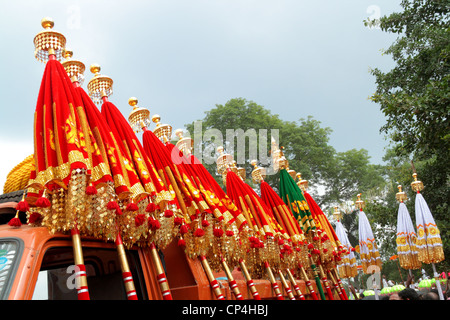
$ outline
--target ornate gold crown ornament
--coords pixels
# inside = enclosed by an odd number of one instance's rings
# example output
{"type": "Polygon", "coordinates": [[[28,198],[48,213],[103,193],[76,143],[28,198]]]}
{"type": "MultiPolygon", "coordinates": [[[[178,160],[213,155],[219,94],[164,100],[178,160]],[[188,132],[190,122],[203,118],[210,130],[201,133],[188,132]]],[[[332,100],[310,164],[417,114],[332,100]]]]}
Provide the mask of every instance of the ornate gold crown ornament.
{"type": "Polygon", "coordinates": [[[148,109],[144,108],[138,106],[138,99],[135,97],[130,97],[128,101],[129,105],[133,107],[133,109],[129,115],[128,119],[130,124],[130,125],[134,131],[136,133],[140,132],[144,127],[149,127],[151,123],[150,118],[150,112],[148,109]]]}
{"type": "Polygon", "coordinates": [[[334,209],[333,216],[336,221],[338,221],[342,218],[342,214],[339,210],[337,206],[335,206],[334,209]]]}
{"type": "Polygon", "coordinates": [[[402,192],[402,187],[401,185],[397,185],[399,186],[397,187],[399,191],[400,192],[396,193],[396,197],[397,201],[401,202],[405,202],[403,201],[407,200],[407,196],[405,192],[403,190],[402,192]]]}
{"type": "Polygon", "coordinates": [[[80,86],[83,84],[84,80],[85,65],[81,62],[77,60],[72,59],[73,54],[72,50],[66,48],[63,52],[63,56],[66,60],[61,63],[63,66],[65,70],[71,79],[72,82],[77,82],[80,86]]]}
{"type": "Polygon", "coordinates": [[[90,71],[94,74],[93,78],[89,81],[87,86],[90,96],[94,102],[99,103],[101,102],[103,97],[107,98],[112,95],[113,91],[112,88],[113,84],[113,80],[109,77],[105,75],[99,73],[101,69],[100,65],[96,64],[92,64],[90,67],[90,71]]]}
{"type": "Polygon", "coordinates": [[[308,182],[309,184],[308,180],[303,180],[301,176],[301,173],[297,173],[296,175],[298,179],[297,185],[299,186],[302,191],[306,191],[308,187],[308,182]]]}
{"type": "Polygon", "coordinates": [[[228,167],[229,168],[231,168],[233,162],[233,158],[231,155],[224,152],[224,148],[221,146],[217,148],[218,153],[219,151],[219,156],[216,161],[218,173],[222,175],[222,176],[226,176],[228,167]]]}
{"type": "Polygon", "coordinates": [[[51,58],[48,58],[53,54],[57,60],[61,62],[66,43],[66,39],[64,35],[52,29],[54,26],[54,22],[50,17],[46,17],[41,20],[41,26],[45,29],[37,34],[33,40],[35,48],[34,54],[36,59],[41,62],[46,62],[51,58]]]}
{"type": "Polygon", "coordinates": [[[254,168],[252,172],[252,181],[255,183],[260,183],[265,179],[266,175],[266,169],[257,165],[257,160],[252,160],[250,163],[254,168]]]}
{"type": "Polygon", "coordinates": [[[357,196],[358,200],[356,201],[355,202],[356,207],[361,210],[365,207],[365,203],[362,199],[361,201],[361,194],[360,192],[357,196]]]}
{"type": "Polygon", "coordinates": [[[424,189],[424,185],[421,180],[420,182],[417,178],[417,173],[414,172],[412,176],[413,176],[414,180],[411,184],[412,190],[416,192],[421,191],[424,189]]]}
{"type": "Polygon", "coordinates": [[[177,143],[176,142],[176,147],[185,155],[187,156],[191,154],[192,154],[192,150],[194,142],[192,138],[186,137],[183,136],[183,130],[181,129],[177,129],[175,132],[175,134],[178,138],[179,139],[177,143]]]}
{"type": "Polygon", "coordinates": [[[161,119],[159,115],[155,114],[152,118],[152,121],[156,124],[156,128],[152,132],[161,140],[165,142],[170,141],[172,134],[172,126],[171,126],[167,124],[161,124],[160,121],[161,119]]]}

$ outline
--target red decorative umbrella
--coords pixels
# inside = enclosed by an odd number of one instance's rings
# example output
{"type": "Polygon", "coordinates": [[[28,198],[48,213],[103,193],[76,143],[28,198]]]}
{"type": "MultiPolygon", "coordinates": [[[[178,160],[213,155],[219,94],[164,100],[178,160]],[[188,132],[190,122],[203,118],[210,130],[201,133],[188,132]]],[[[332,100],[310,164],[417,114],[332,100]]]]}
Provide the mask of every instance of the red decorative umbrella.
{"type": "Polygon", "coordinates": [[[143,145],[146,153],[152,160],[158,172],[170,186],[174,193],[178,202],[180,208],[184,215],[184,223],[188,223],[188,232],[181,232],[186,228],[180,227],[180,239],[189,257],[194,258],[199,258],[202,264],[216,296],[220,300],[225,299],[216,280],[213,275],[210,264],[216,262],[216,269],[222,264],[220,259],[211,259],[212,255],[211,249],[215,247],[210,245],[215,239],[218,231],[223,232],[220,222],[224,219],[221,212],[216,209],[213,202],[212,205],[205,200],[204,196],[188,173],[185,167],[179,164],[174,163],[169,149],[164,145],[163,141],[167,142],[172,130],[171,126],[167,125],[161,125],[159,122],[160,118],[156,115],[152,118],[157,125],[153,132],[147,129],[147,125],[143,120],[149,117],[148,109],[137,107],[137,99],[133,97],[129,101],[130,105],[134,108],[129,117],[130,124],[138,131],[140,125],[143,131],[143,145]],[[145,118],[143,115],[143,110],[147,110],[145,118]]]}
{"type": "Polygon", "coordinates": [[[215,210],[219,210],[226,223],[224,227],[226,236],[213,239],[225,239],[225,241],[220,243],[215,243],[214,248],[218,248],[220,251],[219,255],[224,257],[222,260],[222,266],[228,278],[230,285],[237,298],[240,294],[230,271],[229,262],[233,266],[237,263],[246,279],[248,287],[254,299],[259,300],[260,296],[248,271],[244,261],[245,253],[245,249],[240,240],[241,236],[240,231],[244,230],[248,225],[244,216],[198,159],[192,153],[193,140],[189,138],[184,138],[182,134],[182,129],[175,132],[179,139],[176,146],[166,141],[166,146],[171,152],[173,158],[178,159],[177,163],[185,167],[186,171],[190,174],[191,178],[195,181],[199,189],[204,194],[205,198],[214,204],[215,210]]]}
{"type": "MultiPolygon", "coordinates": [[[[258,167],[255,160],[250,163],[255,167],[252,173],[252,181],[260,184],[261,198],[272,211],[274,217],[281,226],[281,228],[287,232],[289,236],[289,245],[285,244],[281,250],[282,255],[283,269],[287,272],[290,282],[293,284],[295,292],[300,300],[305,300],[304,296],[296,282],[290,269],[295,269],[299,266],[309,265],[308,254],[304,246],[306,242],[302,231],[290,210],[278,195],[267,182],[264,181],[265,175],[265,169],[261,167],[258,167]]],[[[312,299],[317,300],[317,296],[308,278],[305,282],[311,293],[312,299]]],[[[282,268],[279,268],[278,272],[281,279],[284,279],[282,268]]],[[[286,281],[282,281],[288,293],[288,288],[286,281]]]]}
{"type": "Polygon", "coordinates": [[[118,148],[124,156],[123,165],[127,170],[132,198],[128,203],[122,202],[122,208],[127,212],[132,220],[124,221],[122,229],[127,235],[126,240],[134,235],[134,230],[148,230],[143,238],[137,239],[141,245],[149,245],[152,254],[152,258],[157,270],[162,271],[157,276],[160,280],[160,287],[164,300],[172,299],[160,259],[156,248],[163,248],[172,241],[175,234],[174,217],[174,200],[156,171],[153,164],[147,155],[132,129],[115,105],[107,100],[112,91],[112,79],[99,73],[100,69],[99,65],[92,65],[91,70],[94,74],[88,85],[89,94],[95,102],[103,101],[101,115],[111,130],[111,135],[115,141],[118,148]]]}
{"type": "MultiPolygon", "coordinates": [[[[50,18],[44,18],[41,23],[45,30],[37,34],[34,39],[35,49],[35,56],[38,60],[46,63],[35,111],[34,130],[34,143],[35,147],[34,158],[35,167],[30,177],[29,190],[27,202],[36,207],[32,210],[32,216],[41,215],[41,224],[46,226],[51,232],[71,230],[75,263],[78,269],[77,278],[79,284],[77,291],[79,299],[89,299],[89,293],[80,239],[79,227],[83,228],[86,221],[85,206],[87,196],[86,191],[88,182],[92,177],[92,160],[88,151],[89,146],[85,140],[91,136],[85,124],[83,110],[78,107],[82,104],[69,78],[60,62],[65,47],[66,39],[61,33],[52,30],[54,23],[50,18]],[[49,197],[54,200],[52,206],[49,197]]],[[[98,179],[103,178],[108,173],[102,172],[98,179]]],[[[95,158],[100,163],[101,159],[95,158]]]]}
{"type": "Polygon", "coordinates": [[[133,228],[134,223],[129,224],[130,221],[134,222],[136,216],[135,211],[128,210],[120,211],[116,210],[112,211],[108,208],[119,199],[127,201],[133,196],[126,184],[129,176],[124,177],[124,170],[120,164],[124,162],[123,155],[116,147],[117,145],[109,127],[93,102],[81,86],[85,67],[82,62],[71,59],[72,51],[66,49],[65,54],[66,60],[62,64],[73,82],[76,91],[79,95],[83,104],[79,107],[84,109],[86,120],[91,132],[90,143],[90,155],[93,160],[93,179],[91,179],[90,192],[91,198],[87,207],[89,216],[86,228],[94,233],[96,237],[106,240],[114,240],[117,248],[125,287],[128,300],[138,300],[133,279],[125,253],[124,243],[122,239],[124,234],[130,246],[148,231],[144,228],[138,227],[133,228]],[[98,172],[110,172],[98,180],[98,172]],[[96,156],[104,160],[97,164],[96,156]],[[128,224],[129,228],[122,228],[128,224]]]}
{"type": "MultiPolygon", "coordinates": [[[[280,227],[273,218],[270,210],[262,200],[251,187],[244,182],[242,178],[236,174],[238,168],[232,168],[232,157],[228,154],[224,154],[222,146],[218,150],[220,154],[217,160],[218,168],[218,172],[225,177],[226,183],[227,194],[241,211],[244,215],[250,227],[248,241],[250,242],[248,245],[249,249],[246,259],[250,264],[252,271],[257,277],[262,277],[266,272],[274,290],[277,299],[282,300],[283,296],[273,274],[272,267],[278,268],[280,261],[280,249],[277,240],[283,238],[283,232],[280,227]]],[[[246,240],[243,236],[241,240],[246,240]]]]}

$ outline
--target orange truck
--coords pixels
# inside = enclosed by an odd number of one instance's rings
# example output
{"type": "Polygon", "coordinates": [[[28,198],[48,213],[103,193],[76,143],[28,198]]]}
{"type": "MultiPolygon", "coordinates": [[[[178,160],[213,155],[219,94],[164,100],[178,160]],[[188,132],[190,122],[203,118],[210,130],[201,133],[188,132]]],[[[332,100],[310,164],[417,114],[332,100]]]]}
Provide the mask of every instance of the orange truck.
{"type": "MultiPolygon", "coordinates": [[[[75,284],[74,254],[70,235],[60,233],[52,234],[44,227],[32,227],[24,224],[20,227],[11,227],[7,223],[16,213],[15,207],[21,196],[23,191],[0,195],[0,262],[0,300],[77,300],[75,284]]],[[[126,294],[121,274],[120,263],[114,243],[86,237],[82,237],[82,247],[88,282],[90,300],[127,300],[126,294]]],[[[173,300],[217,300],[200,260],[189,258],[175,242],[159,252],[173,300]]],[[[139,300],[163,300],[157,277],[157,270],[152,262],[150,249],[136,246],[125,250],[139,300]]],[[[269,280],[253,280],[261,299],[277,299],[269,280]]],[[[229,285],[225,273],[213,273],[226,300],[236,299],[229,285]]],[[[235,269],[232,274],[244,299],[252,299],[252,295],[247,286],[246,279],[239,270],[235,269]]],[[[304,281],[296,280],[306,299],[310,299],[304,281]]],[[[279,287],[287,300],[288,295],[281,282],[277,279],[279,287]]]]}

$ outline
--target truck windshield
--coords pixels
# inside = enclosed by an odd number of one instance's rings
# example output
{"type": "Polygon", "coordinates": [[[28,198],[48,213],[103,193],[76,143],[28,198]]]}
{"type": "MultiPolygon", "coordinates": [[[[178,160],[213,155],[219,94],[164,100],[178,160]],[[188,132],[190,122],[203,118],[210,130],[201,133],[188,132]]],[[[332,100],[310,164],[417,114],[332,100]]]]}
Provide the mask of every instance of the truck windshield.
{"type": "Polygon", "coordinates": [[[20,252],[21,248],[20,243],[18,239],[12,239],[4,238],[0,240],[0,300],[7,299],[11,286],[13,282],[14,275],[16,271],[20,252]]]}

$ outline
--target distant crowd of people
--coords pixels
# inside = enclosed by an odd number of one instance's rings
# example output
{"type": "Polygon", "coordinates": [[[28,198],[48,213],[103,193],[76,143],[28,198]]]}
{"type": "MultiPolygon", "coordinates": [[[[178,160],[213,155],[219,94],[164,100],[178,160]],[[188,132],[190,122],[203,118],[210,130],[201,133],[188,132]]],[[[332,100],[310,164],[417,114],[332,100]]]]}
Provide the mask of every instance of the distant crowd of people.
{"type": "MultiPolygon", "coordinates": [[[[437,288],[435,287],[425,289],[423,288],[418,288],[414,283],[414,279],[412,276],[408,276],[408,278],[405,284],[405,288],[397,292],[393,292],[388,295],[381,295],[378,300],[440,300],[439,292],[437,288]]],[[[444,300],[450,300],[450,286],[448,278],[446,279],[445,290],[441,284],[441,287],[444,300]]],[[[362,293],[357,294],[355,288],[349,283],[349,288],[356,300],[367,300],[368,298],[362,293]]],[[[383,278],[383,284],[391,287],[395,284],[391,281],[387,281],[383,278]]]]}

